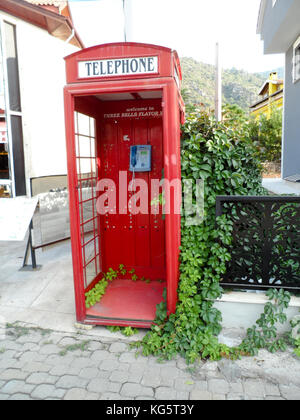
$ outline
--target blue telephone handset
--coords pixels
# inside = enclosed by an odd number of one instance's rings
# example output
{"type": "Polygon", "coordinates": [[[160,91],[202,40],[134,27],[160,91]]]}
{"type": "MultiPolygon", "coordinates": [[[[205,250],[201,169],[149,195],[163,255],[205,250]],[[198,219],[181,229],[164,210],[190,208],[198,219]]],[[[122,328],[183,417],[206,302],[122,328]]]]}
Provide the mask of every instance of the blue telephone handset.
{"type": "Polygon", "coordinates": [[[136,172],[150,172],[151,170],[151,162],[152,146],[150,145],[136,145],[130,147],[130,171],[135,173],[136,172]]]}
{"type": "Polygon", "coordinates": [[[133,168],[135,168],[137,163],[137,146],[132,146],[130,150],[130,166],[133,168]]]}

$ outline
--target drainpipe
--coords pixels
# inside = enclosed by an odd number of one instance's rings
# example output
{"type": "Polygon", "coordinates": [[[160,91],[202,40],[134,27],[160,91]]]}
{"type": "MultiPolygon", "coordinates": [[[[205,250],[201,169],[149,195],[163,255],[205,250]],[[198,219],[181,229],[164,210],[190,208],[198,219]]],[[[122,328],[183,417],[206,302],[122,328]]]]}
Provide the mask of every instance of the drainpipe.
{"type": "Polygon", "coordinates": [[[71,34],[65,42],[65,43],[69,43],[72,38],[73,38],[75,34],[75,30],[73,28],[71,34]]]}
{"type": "Polygon", "coordinates": [[[220,55],[220,46],[218,42],[216,45],[216,69],[215,90],[215,115],[216,119],[218,122],[222,121],[222,69],[220,55]]]}
{"type": "Polygon", "coordinates": [[[133,40],[132,33],[133,15],[132,11],[133,7],[132,4],[132,0],[123,0],[123,4],[124,22],[124,41],[127,42],[132,42],[133,40]]]}

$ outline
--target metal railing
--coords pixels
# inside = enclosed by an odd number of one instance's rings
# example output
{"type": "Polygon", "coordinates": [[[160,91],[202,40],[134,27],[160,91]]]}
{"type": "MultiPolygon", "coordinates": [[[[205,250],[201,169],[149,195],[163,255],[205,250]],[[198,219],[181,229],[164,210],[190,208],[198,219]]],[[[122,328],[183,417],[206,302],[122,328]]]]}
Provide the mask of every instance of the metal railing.
{"type": "Polygon", "coordinates": [[[226,215],[233,222],[232,243],[230,247],[231,259],[227,266],[227,270],[222,280],[221,284],[223,288],[240,289],[263,290],[271,288],[281,288],[292,291],[300,291],[300,197],[266,196],[218,196],[216,203],[216,216],[226,215]]]}

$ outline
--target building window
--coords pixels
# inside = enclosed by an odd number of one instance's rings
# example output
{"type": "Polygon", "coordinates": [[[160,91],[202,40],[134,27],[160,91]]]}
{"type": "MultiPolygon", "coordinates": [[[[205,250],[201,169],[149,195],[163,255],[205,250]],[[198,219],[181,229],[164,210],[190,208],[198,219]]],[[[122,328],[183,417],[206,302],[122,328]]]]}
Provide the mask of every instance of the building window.
{"type": "Polygon", "coordinates": [[[0,20],[0,118],[0,197],[15,196],[19,196],[26,195],[25,165],[24,158],[24,151],[22,125],[22,115],[20,89],[17,42],[16,31],[16,26],[13,24],[4,20],[0,20]]]}
{"type": "Polygon", "coordinates": [[[294,83],[298,82],[300,79],[300,36],[294,45],[293,64],[293,79],[294,83]]]}

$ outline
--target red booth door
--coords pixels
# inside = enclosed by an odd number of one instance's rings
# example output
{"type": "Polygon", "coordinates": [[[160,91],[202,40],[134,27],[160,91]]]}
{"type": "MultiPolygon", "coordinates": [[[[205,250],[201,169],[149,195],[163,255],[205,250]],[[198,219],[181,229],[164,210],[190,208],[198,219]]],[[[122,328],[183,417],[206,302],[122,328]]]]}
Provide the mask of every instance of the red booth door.
{"type": "MultiPolygon", "coordinates": [[[[101,164],[100,179],[108,179],[113,180],[116,186],[116,205],[115,214],[108,213],[100,217],[101,223],[101,241],[103,270],[116,269],[120,264],[124,264],[127,268],[135,268],[137,274],[154,280],[165,279],[165,230],[164,221],[160,210],[160,214],[153,214],[153,204],[151,197],[151,180],[155,179],[160,181],[162,177],[163,161],[163,141],[162,122],[160,118],[145,120],[104,120],[101,128],[100,155],[101,164]],[[129,170],[130,158],[130,145],[146,145],[152,145],[152,172],[135,173],[135,183],[137,190],[133,193],[128,186],[133,176],[129,170]],[[142,202],[147,205],[147,214],[138,214],[134,215],[129,212],[130,205],[137,197],[133,197],[139,190],[138,184],[140,180],[144,180],[148,187],[148,203],[142,202]],[[124,197],[120,198],[119,188],[124,197]]],[[[141,202],[137,199],[136,206],[140,206],[141,202]]]]}

